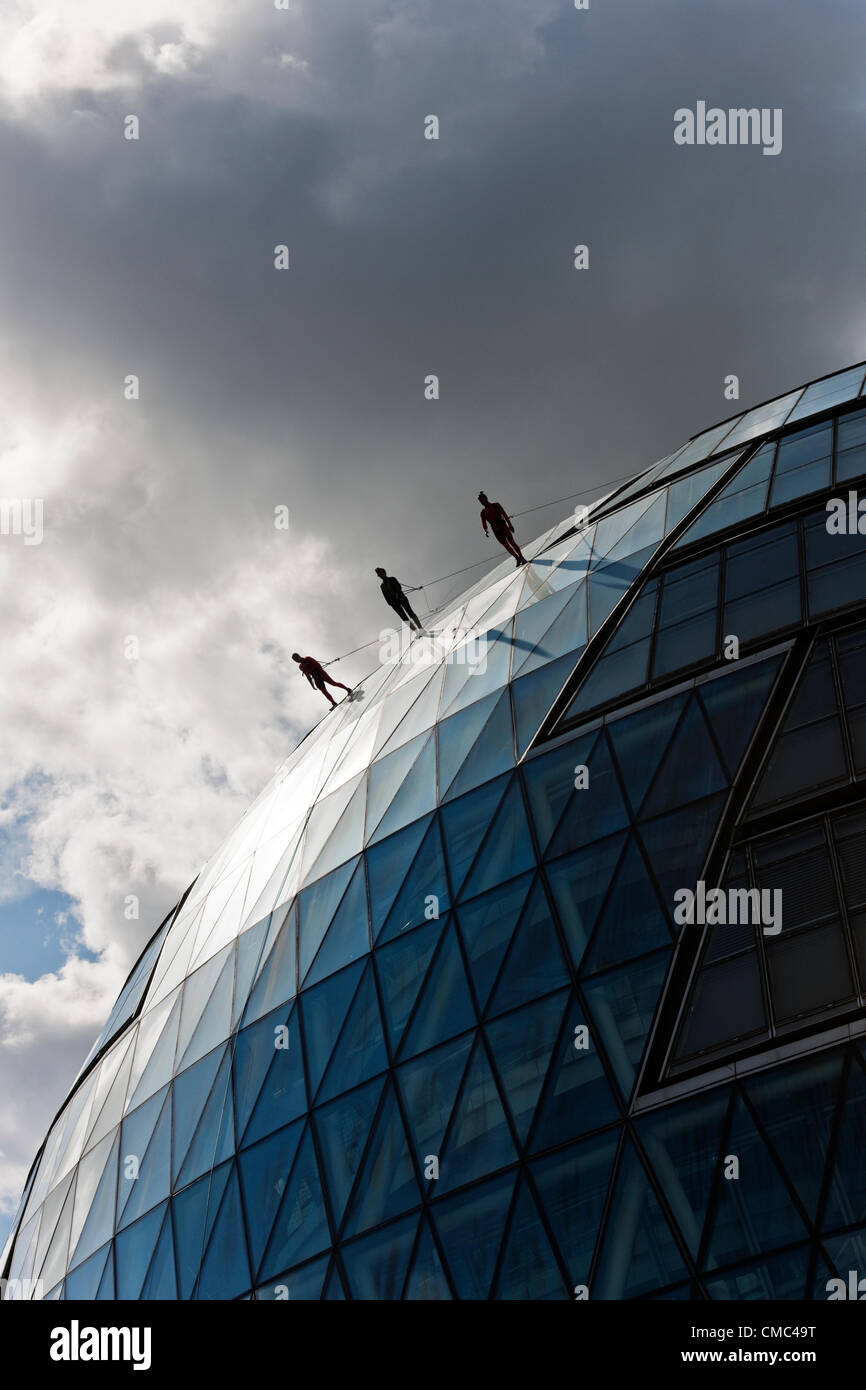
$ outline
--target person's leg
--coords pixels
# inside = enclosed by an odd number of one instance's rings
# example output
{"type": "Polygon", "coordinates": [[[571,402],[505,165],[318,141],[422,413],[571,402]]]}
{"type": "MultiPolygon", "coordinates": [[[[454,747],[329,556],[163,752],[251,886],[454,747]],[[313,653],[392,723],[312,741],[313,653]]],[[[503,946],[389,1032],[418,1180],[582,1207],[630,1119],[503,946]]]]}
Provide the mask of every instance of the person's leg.
{"type": "Polygon", "coordinates": [[[406,600],[405,606],[410,623],[413,624],[418,631],[422,631],[422,625],[417,615],[406,600]]]}
{"type": "Polygon", "coordinates": [[[411,627],[416,628],[420,631],[420,624],[416,616],[410,606],[407,599],[404,596],[398,607],[395,603],[395,611],[397,611],[401,619],[409,623],[411,627]]]}
{"type": "Polygon", "coordinates": [[[514,557],[519,563],[522,559],[521,554],[511,534],[506,528],[494,532],[496,538],[506,551],[514,557]]]}
{"type": "Polygon", "coordinates": [[[334,706],[336,703],[328,691],[325,687],[325,682],[327,678],[321,679],[315,679],[316,688],[326,697],[330,705],[334,706]]]}
{"type": "Polygon", "coordinates": [[[336,687],[344,689],[347,693],[352,694],[352,689],[346,685],[340,682],[335,680],[329,676],[326,676],[325,679],[328,683],[336,687]]]}

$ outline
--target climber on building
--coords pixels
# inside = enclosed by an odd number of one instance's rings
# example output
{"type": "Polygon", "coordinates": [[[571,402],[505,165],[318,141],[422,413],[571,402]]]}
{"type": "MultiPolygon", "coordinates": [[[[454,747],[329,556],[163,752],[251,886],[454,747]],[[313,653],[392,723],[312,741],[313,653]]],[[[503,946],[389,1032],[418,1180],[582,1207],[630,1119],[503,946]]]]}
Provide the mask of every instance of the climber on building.
{"type": "Polygon", "coordinates": [[[302,656],[296,652],[292,654],[292,659],[299,664],[300,671],[306,678],[311,686],[319,690],[333,707],[337,703],[326,688],[327,684],[344,689],[351,699],[353,692],[351,688],[338,681],[332,679],[321,664],[314,658],[310,656],[302,656]]]}
{"type": "Polygon", "coordinates": [[[485,492],[480,491],[477,498],[482,504],[481,519],[485,535],[489,535],[488,524],[495,538],[516,560],[516,568],[527,563],[514,536],[514,529],[512,521],[499,502],[490,502],[485,492]]]}
{"type": "Polygon", "coordinates": [[[410,605],[399,580],[393,576],[389,576],[383,567],[377,567],[375,572],[381,580],[381,590],[386,601],[402,620],[408,621],[412,629],[417,632],[423,631],[422,624],[410,605]]]}

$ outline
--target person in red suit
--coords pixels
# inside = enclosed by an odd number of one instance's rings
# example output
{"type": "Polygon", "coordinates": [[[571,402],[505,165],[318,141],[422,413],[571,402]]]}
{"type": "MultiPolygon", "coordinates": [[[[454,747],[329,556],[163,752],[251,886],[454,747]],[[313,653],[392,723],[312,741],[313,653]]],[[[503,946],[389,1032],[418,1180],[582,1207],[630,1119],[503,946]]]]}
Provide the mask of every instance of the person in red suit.
{"type": "Polygon", "coordinates": [[[299,664],[300,671],[305,677],[313,688],[319,689],[333,707],[337,703],[326,688],[326,683],[346,690],[350,698],[353,693],[352,689],[340,682],[332,679],[321,664],[314,658],[310,656],[302,656],[297,653],[292,653],[292,659],[299,664]]]}
{"type": "Polygon", "coordinates": [[[477,498],[482,504],[481,519],[485,535],[489,535],[488,526],[496,539],[516,560],[517,567],[527,563],[515,538],[513,523],[499,502],[490,502],[485,492],[480,491],[477,498]]]}

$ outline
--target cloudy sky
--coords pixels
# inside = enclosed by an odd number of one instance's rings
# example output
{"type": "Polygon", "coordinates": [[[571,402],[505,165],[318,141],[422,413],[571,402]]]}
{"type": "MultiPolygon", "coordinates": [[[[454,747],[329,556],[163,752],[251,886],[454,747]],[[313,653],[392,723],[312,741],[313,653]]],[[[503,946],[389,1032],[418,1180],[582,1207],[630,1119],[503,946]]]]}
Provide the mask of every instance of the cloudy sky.
{"type": "MultiPolygon", "coordinates": [[[[381,562],[412,584],[493,556],[479,529],[475,496],[481,486],[518,513],[642,468],[736,408],[722,396],[725,375],[737,373],[745,406],[866,356],[863,254],[866,12],[859,0],[650,0],[495,0],[290,0],[286,10],[269,0],[10,0],[0,15],[0,494],[44,500],[42,544],[0,534],[3,653],[0,712],[0,1233],[44,1132],[144,941],[272,772],[324,709],[287,658],[296,647],[328,659],[374,637],[387,618],[371,568],[381,562]],[[697,103],[783,109],[783,151],[675,145],[674,110],[697,103]],[[575,244],[589,245],[589,270],[573,269],[575,244]],[[440,376],[440,400],[423,399],[427,374],[440,376]],[[275,245],[289,246],[290,270],[274,269],[275,245]],[[278,506],[290,508],[289,533],[273,527],[278,506]],[[140,399],[124,399],[124,378],[139,377],[140,399]],[[439,116],[440,140],[423,138],[428,115],[439,116]],[[139,920],[124,919],[127,895],[139,897],[139,920]],[[139,118],[139,140],[123,139],[128,115],[139,118]]],[[[519,523],[525,535],[553,524],[569,507],[537,509],[519,523]]],[[[336,668],[358,679],[370,664],[363,655],[336,668]]],[[[455,591],[447,582],[428,589],[431,602],[455,591]]]]}

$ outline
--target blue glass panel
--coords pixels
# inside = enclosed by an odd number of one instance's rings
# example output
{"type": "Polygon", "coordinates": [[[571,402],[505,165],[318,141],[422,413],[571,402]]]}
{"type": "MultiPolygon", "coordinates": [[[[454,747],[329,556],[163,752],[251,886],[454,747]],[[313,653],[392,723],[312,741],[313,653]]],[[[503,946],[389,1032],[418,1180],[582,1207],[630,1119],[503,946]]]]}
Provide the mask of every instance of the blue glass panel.
{"type": "Polygon", "coordinates": [[[556,1045],[530,1142],[530,1151],[537,1152],[589,1132],[619,1118],[619,1111],[600,1060],[598,1032],[588,1022],[575,995],[566,1011],[562,1031],[556,1045]],[[586,1040],[587,1046],[577,1046],[586,1040]]]}
{"type": "Polygon", "coordinates": [[[696,540],[736,526],[745,519],[760,514],[765,510],[769,480],[773,464],[776,446],[775,441],[762,447],[748,464],[738,472],[718,496],[686,531],[674,548],[688,544],[696,540]]]}
{"type": "Polygon", "coordinates": [[[581,584],[572,596],[568,605],[543,635],[535,649],[518,662],[516,652],[513,671],[515,676],[526,674],[553,660],[571,653],[575,661],[588,641],[585,586],[581,584]]]}
{"type": "Polygon", "coordinates": [[[674,893],[679,888],[695,884],[701,872],[713,833],[726,798],[722,793],[698,803],[691,803],[683,809],[641,824],[640,835],[659,884],[668,923],[676,933],[677,924],[673,922],[674,893]]]}
{"type": "Polygon", "coordinates": [[[417,1213],[359,1241],[343,1246],[342,1257],[354,1300],[388,1301],[401,1299],[410,1257],[415,1242],[419,1221],[417,1213]]]}
{"type": "Polygon", "coordinates": [[[573,793],[548,851],[551,858],[582,847],[589,842],[604,838],[628,826],[629,818],[607,741],[603,732],[586,760],[588,785],[573,790],[578,763],[574,763],[569,783],[573,793]]]}
{"type": "Polygon", "coordinates": [[[266,1285],[261,1286],[256,1292],[256,1299],[261,1301],[289,1299],[293,1302],[302,1301],[317,1301],[321,1298],[323,1284],[329,1267],[330,1255],[325,1255],[306,1264],[280,1275],[266,1285]]]}
{"type": "Polygon", "coordinates": [[[441,813],[443,835],[453,891],[458,892],[474,859],[481,841],[491,822],[508,784],[509,778],[504,776],[443,807],[441,813]]]}
{"type": "MultiPolygon", "coordinates": [[[[169,1094],[167,1085],[141,1106],[129,1113],[124,1119],[121,1131],[121,1160],[118,1183],[116,1212],[119,1220],[122,1216],[126,1205],[136,1186],[137,1179],[125,1174],[125,1160],[132,1156],[141,1164],[169,1094]]],[[[153,1205],[167,1195],[167,1191],[160,1193],[153,1205]]],[[[139,1207],[135,1215],[141,1215],[147,1208],[139,1207]]]]}
{"type": "Polygon", "coordinates": [[[113,1245],[109,1249],[109,1255],[96,1297],[98,1301],[112,1301],[116,1299],[115,1278],[115,1267],[114,1250],[113,1245]]]}
{"type": "Polygon", "coordinates": [[[588,579],[589,591],[590,635],[594,635],[641,573],[642,569],[655,550],[654,545],[646,549],[593,571],[588,579]]]}
{"type": "Polygon", "coordinates": [[[243,1024],[250,1024],[280,1004],[294,997],[297,987],[297,931],[298,915],[296,905],[287,915],[279,931],[275,942],[253,989],[243,1015],[243,1024]]]}
{"type": "Polygon", "coordinates": [[[438,727],[439,791],[441,798],[450,786],[497,703],[502,697],[501,692],[496,691],[484,699],[473,704],[461,712],[442,721],[438,727]]]}
{"type": "Polygon", "coordinates": [[[727,1086],[637,1119],[637,1131],[647,1158],[693,1257],[697,1257],[714,1175],[718,1160],[730,1093],[727,1086]]]}
{"type": "Polygon", "coordinates": [[[608,735],[621,772],[626,792],[633,810],[638,810],[669,743],[685,703],[686,695],[679,695],[671,699],[659,702],[622,719],[613,720],[607,727],[608,735]]]}
{"type": "Polygon", "coordinates": [[[491,989],[516,926],[519,914],[526,900],[533,877],[531,872],[478,898],[463,904],[458,915],[459,926],[480,1008],[484,1009],[491,989]]]}
{"type": "Polygon", "coordinates": [[[304,1128],[303,1121],[299,1120],[269,1138],[243,1151],[238,1159],[252,1265],[254,1270],[259,1268],[304,1128]]]}
{"type": "Polygon", "coordinates": [[[607,653],[596,663],[565,712],[563,719],[569,721],[576,719],[580,714],[607,703],[628,691],[638,688],[646,683],[649,652],[649,638],[618,650],[607,653]]]}
{"type": "Polygon", "coordinates": [[[572,646],[586,644],[586,609],[585,586],[578,581],[527,607],[517,614],[515,621],[515,631],[512,640],[515,649],[512,662],[512,676],[516,675],[522,666],[532,658],[534,664],[540,664],[562,654],[562,648],[555,650],[544,638],[566,605],[572,603],[576,596],[583,611],[582,632],[572,646]]]}
{"type": "Polygon", "coordinates": [[[539,1216],[535,1201],[526,1180],[522,1178],[520,1185],[496,1280],[495,1298],[505,1300],[538,1300],[564,1299],[570,1295],[539,1216]]]}
{"type": "Polygon", "coordinates": [[[560,658],[529,674],[518,678],[511,687],[517,736],[518,757],[522,755],[530,743],[577,663],[579,653],[575,652],[560,658]]]}
{"type": "Polygon", "coordinates": [[[852,399],[857,396],[864,378],[864,367],[860,365],[811,384],[806,389],[791,414],[788,423],[792,423],[809,415],[820,412],[852,399]]]}
{"type": "MultiPolygon", "coordinates": [[[[423,1173],[426,1158],[431,1155],[441,1156],[449,1124],[472,1045],[472,1034],[466,1035],[401,1066],[397,1072],[410,1137],[418,1165],[423,1173]]],[[[440,1192],[439,1180],[431,1180],[433,1192],[440,1192]]]]}
{"type": "Polygon", "coordinates": [[[671,952],[665,949],[642,961],[632,962],[622,968],[586,983],[584,992],[599,1044],[608,1059],[624,1095],[630,1093],[669,961],[671,952]]]}
{"type": "Polygon", "coordinates": [[[353,1235],[398,1215],[420,1204],[420,1193],[402,1120],[392,1084],[389,1080],[359,1177],[354,1197],[349,1209],[345,1230],[345,1235],[353,1235]]]}
{"type": "Polygon", "coordinates": [[[776,466],[770,498],[770,506],[776,506],[792,499],[829,486],[832,445],[832,424],[828,422],[799,431],[781,440],[778,447],[776,466]]]}
{"type": "Polygon", "coordinates": [[[642,809],[643,816],[653,815],[702,798],[727,788],[727,778],[713,746],[698,700],[691,696],[688,706],[663,759],[642,809]]]}
{"type": "Polygon", "coordinates": [[[170,1153],[171,1131],[171,1108],[169,1096],[165,1093],[158,1121],[145,1150],[135,1150],[122,1143],[118,1200],[119,1213],[118,1226],[126,1226],[169,1196],[171,1172],[170,1153]],[[139,1161],[139,1174],[134,1183],[125,1178],[129,1158],[134,1155],[139,1161]],[[121,1208],[123,1189],[131,1189],[125,1206],[121,1208]]]}
{"type": "Polygon", "coordinates": [[[119,1130],[111,1147],[111,1153],[90,1206],[88,1214],[70,1262],[80,1263],[102,1245],[113,1234],[115,1222],[115,1205],[118,1176],[118,1157],[120,1149],[120,1133],[119,1130]]]}
{"type": "Polygon", "coordinates": [[[837,425],[836,481],[840,482],[858,477],[866,471],[866,411],[859,411],[839,419],[837,425]]]}
{"type": "Polygon", "coordinates": [[[252,1027],[241,1032],[236,1039],[233,1061],[237,1133],[245,1143],[281,1127],[302,1113],[306,1108],[300,1029],[297,1014],[297,1004],[276,1011],[252,1027]],[[256,1117],[247,1135],[247,1125],[255,1109],[256,1117]]]}
{"type": "Polygon", "coordinates": [[[198,1023],[185,1051],[181,1056],[179,1043],[176,1066],[179,1071],[185,1069],[204,1056],[228,1037],[231,1027],[231,1011],[234,983],[234,947],[229,952],[216,982],[211,991],[198,1023]]]}
{"type": "Polygon", "coordinates": [[[412,775],[411,768],[428,742],[429,732],[424,731],[392,752],[378,758],[370,767],[365,839],[369,840],[407,777],[412,775]]]}
{"type": "Polygon", "coordinates": [[[588,1284],[591,1262],[616,1151],[617,1137],[615,1133],[587,1141],[533,1163],[530,1168],[537,1192],[567,1272],[569,1286],[588,1284]]]}
{"type": "Polygon", "coordinates": [[[426,817],[367,850],[366,854],[373,937],[375,941],[387,916],[429,826],[431,818],[426,817]]]}
{"type": "Polygon", "coordinates": [[[386,1032],[391,1052],[395,1051],[422,984],[429,962],[442,930],[443,921],[430,921],[424,926],[396,939],[376,952],[375,962],[381,989],[386,1032]]]}
{"type": "Polygon", "coordinates": [[[231,1156],[235,1147],[233,1117],[233,1101],[231,1091],[231,1070],[230,1055],[226,1052],[201,1119],[180,1172],[178,1185],[183,1186],[231,1156]]]}
{"type": "Polygon", "coordinates": [[[517,1155],[499,1094],[480,1036],[472,1056],[440,1159],[439,1178],[436,1183],[437,1194],[453,1190],[513,1162],[517,1155]]]}
{"type": "Polygon", "coordinates": [[[170,1208],[167,1208],[156,1250],[141,1293],[141,1299],[155,1301],[174,1300],[178,1297],[174,1262],[174,1247],[172,1233],[170,1208]]]}
{"type": "Polygon", "coordinates": [[[436,1227],[458,1298],[462,1300],[485,1300],[488,1296],[498,1253],[500,1249],[515,1182],[516,1169],[431,1206],[431,1215],[436,1227]]]}
{"type": "Polygon", "coordinates": [[[319,1102],[329,1099],[366,1081],[387,1067],[388,1061],[382,1029],[376,984],[372,962],[368,962],[318,1095],[319,1102]]]}
{"type": "Polygon", "coordinates": [[[599,1261],[590,1292],[594,1299],[624,1299],[638,1296],[688,1277],[687,1267],[631,1142],[626,1140],[618,1169],[612,1204],[605,1226],[599,1261]]]}
{"type": "Polygon", "coordinates": [[[665,531],[666,535],[681,522],[731,465],[731,458],[727,457],[673,484],[669,488],[665,531]]]}
{"type": "Polygon", "coordinates": [[[415,1055],[473,1026],[476,1020],[456,932],[453,924],[447,927],[437,954],[429,971],[413,1018],[401,1050],[404,1057],[415,1055]]]}
{"type": "Polygon", "coordinates": [[[705,714],[720,746],[730,779],[736,774],[746,748],[766,704],[771,689],[782,662],[781,655],[742,669],[732,671],[721,678],[705,682],[698,687],[705,714]]]}
{"type": "MultiPolygon", "coordinates": [[[[230,1161],[175,1196],[172,1201],[179,1297],[184,1300],[190,1299],[200,1269],[202,1253],[213,1226],[232,1166],[230,1161]]],[[[133,1226],[127,1234],[133,1234],[138,1228],[133,1226]]]]}
{"type": "Polygon", "coordinates": [[[523,775],[540,852],[545,852],[567,802],[572,795],[576,768],[587,764],[590,753],[598,737],[598,731],[592,731],[543,756],[530,759],[524,766],[523,775]]]}
{"type": "Polygon", "coordinates": [[[611,883],[627,837],[623,833],[592,845],[566,858],[546,866],[546,876],[551,889],[560,922],[564,929],[575,969],[580,965],[594,924],[611,883]]]}
{"type": "Polygon", "coordinates": [[[745,1088],[773,1148],[795,1188],[810,1218],[815,1221],[829,1149],[833,1118],[840,1096],[842,1072],[842,1053],[838,1052],[827,1057],[811,1059],[793,1066],[745,1079],[745,1088]]]}
{"type": "Polygon", "coordinates": [[[407,1301],[445,1301],[452,1298],[428,1221],[423,1221],[421,1232],[403,1298],[407,1301]]]}
{"type": "Polygon", "coordinates": [[[307,1127],[286,1186],[267,1250],[258,1278],[261,1282],[274,1278],[279,1272],[316,1254],[327,1248],[331,1242],[310,1127],[307,1127]]]}
{"type": "Polygon", "coordinates": [[[201,1300],[234,1298],[250,1288],[251,1280],[247,1257],[237,1173],[233,1170],[219,1210],[204,1259],[196,1296],[201,1300]]]}
{"type": "Polygon", "coordinates": [[[429,910],[438,910],[440,917],[446,913],[450,903],[439,819],[434,817],[390,912],[379,938],[379,943],[397,938],[414,926],[430,922],[429,910]],[[438,899],[438,904],[431,904],[429,900],[432,894],[438,899]]]}
{"type": "Polygon", "coordinates": [[[489,1008],[490,1014],[499,1014],[548,993],[569,982],[569,977],[542,883],[538,879],[524,911],[497,984],[489,1008]]]}
{"type": "Polygon", "coordinates": [[[858,534],[829,534],[826,529],[827,515],[820,513],[805,522],[805,537],[808,578],[809,612],[812,618],[861,601],[866,595],[866,536],[858,534]]]}
{"type": "Polygon", "coordinates": [[[480,854],[461,891],[461,898],[473,897],[531,868],[536,863],[519,780],[515,776],[494,818],[480,854]]]}
{"type": "Polygon", "coordinates": [[[303,983],[304,989],[327,977],[368,951],[370,944],[365,874],[363,860],[359,860],[348,887],[311,968],[303,983]]]}
{"type": "Polygon", "coordinates": [[[270,914],[244,932],[238,939],[237,948],[236,983],[232,1014],[232,1028],[236,1027],[247,1002],[253,981],[257,975],[262,962],[262,954],[271,924],[273,914],[270,914]]]}
{"type": "MultiPolygon", "coordinates": [[[[298,900],[299,922],[299,978],[304,981],[329,926],[345,893],[359,860],[355,859],[347,862],[308,887],[301,893],[298,900]]],[[[281,997],[277,993],[267,999],[267,1011],[290,996],[291,991],[281,997]]]]}
{"type": "Polygon", "coordinates": [[[115,1240],[116,1286],[118,1300],[139,1300],[143,1283],[155,1249],[167,1204],[163,1204],[118,1235],[115,1240]]]}
{"type": "Polygon", "coordinates": [[[650,879],[645,862],[636,838],[632,835],[620,863],[612,889],[594,933],[589,951],[583,960],[583,973],[594,973],[670,943],[671,936],[667,926],[666,915],[650,879]]]}
{"type": "Polygon", "coordinates": [[[67,1300],[91,1300],[96,1298],[111,1248],[110,1242],[67,1275],[65,1296],[67,1300]]]}
{"type": "Polygon", "coordinates": [[[714,611],[668,628],[660,629],[657,635],[653,663],[653,678],[658,679],[707,660],[716,653],[716,613],[714,611]]]}
{"type": "Polygon", "coordinates": [[[741,1173],[749,1175],[746,1180],[721,1180],[718,1185],[715,1214],[704,1255],[704,1264],[709,1270],[793,1242],[806,1235],[806,1231],[775,1165],[742,1100],[737,1100],[730,1133],[725,1143],[726,1153],[738,1156],[741,1173]]]}
{"type": "Polygon", "coordinates": [[[220,1066],[229,1050],[223,1045],[175,1078],[173,1086],[173,1105],[174,1111],[172,1161],[172,1183],[175,1184],[202,1112],[205,1107],[220,1066]]]}
{"type": "Polygon", "coordinates": [[[525,1142],[562,1022],[568,991],[562,990],[522,1009],[518,1014],[510,1014],[486,1025],[486,1033],[500,1081],[520,1143],[525,1142]]]}
{"type": "Polygon", "coordinates": [[[315,1111],[315,1125],[334,1225],[339,1228],[352,1187],[359,1169],[383,1086],[383,1079],[379,1078],[315,1111]]]}
{"type": "Polygon", "coordinates": [[[363,969],[363,962],[357,962],[311,989],[303,993],[301,1002],[304,1030],[305,1052],[311,1096],[317,1090],[347,1014],[363,969]]]}
{"type": "Polygon", "coordinates": [[[863,1163],[863,1154],[866,1147],[866,1078],[857,1063],[851,1062],[842,1110],[833,1174],[823,1220],[823,1229],[829,1230],[858,1220],[866,1208],[866,1170],[863,1163]]]}
{"type": "Polygon", "coordinates": [[[475,787],[496,777],[514,765],[514,743],[511,718],[511,708],[508,691],[504,690],[501,695],[492,713],[446,794],[446,799],[450,800],[471,791],[475,787]]]}
{"type": "Polygon", "coordinates": [[[665,575],[659,612],[659,626],[666,627],[714,609],[718,594],[718,554],[716,553],[679,566],[665,575]]]}
{"type": "MultiPolygon", "coordinates": [[[[812,1256],[812,1247],[805,1243],[795,1249],[773,1257],[753,1262],[718,1277],[706,1277],[703,1282],[709,1298],[715,1301],[749,1301],[802,1300],[806,1295],[807,1278],[812,1256]]],[[[821,1280],[819,1297],[827,1297],[824,1286],[825,1272],[821,1280]]]]}
{"type": "Polygon", "coordinates": [[[427,736],[423,747],[382,819],[368,840],[377,842],[416,820],[433,809],[437,805],[436,784],[436,757],[435,734],[431,731],[427,736]]]}

